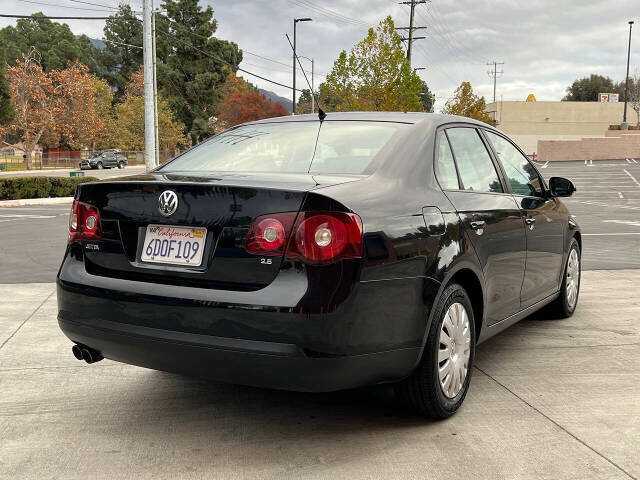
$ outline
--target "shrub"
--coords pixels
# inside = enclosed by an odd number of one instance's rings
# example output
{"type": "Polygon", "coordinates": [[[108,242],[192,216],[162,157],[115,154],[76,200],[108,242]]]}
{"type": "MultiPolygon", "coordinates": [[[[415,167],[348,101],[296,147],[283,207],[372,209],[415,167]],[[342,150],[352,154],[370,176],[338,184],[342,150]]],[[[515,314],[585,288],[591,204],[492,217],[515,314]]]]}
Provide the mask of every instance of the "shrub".
{"type": "Polygon", "coordinates": [[[35,176],[31,177],[21,177],[0,179],[0,200],[8,200],[38,198],[73,196],[79,183],[98,181],[96,177],[72,177],[68,178],[60,177],[54,177],[35,176]]]}

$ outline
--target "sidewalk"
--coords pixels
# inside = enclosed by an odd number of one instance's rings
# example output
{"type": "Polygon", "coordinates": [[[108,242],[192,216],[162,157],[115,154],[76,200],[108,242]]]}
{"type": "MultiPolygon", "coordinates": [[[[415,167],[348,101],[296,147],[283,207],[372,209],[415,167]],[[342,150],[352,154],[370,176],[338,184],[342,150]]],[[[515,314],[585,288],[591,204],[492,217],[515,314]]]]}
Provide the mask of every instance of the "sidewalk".
{"type": "MultiPolygon", "coordinates": [[[[69,173],[72,171],[77,171],[80,169],[42,169],[11,171],[0,171],[0,179],[13,177],[36,176],[69,177],[69,173]]],[[[113,168],[114,169],[94,170],[82,170],[85,172],[85,176],[92,176],[101,179],[118,177],[143,173],[145,170],[145,165],[136,165],[134,166],[128,166],[123,169],[113,168]]]]}

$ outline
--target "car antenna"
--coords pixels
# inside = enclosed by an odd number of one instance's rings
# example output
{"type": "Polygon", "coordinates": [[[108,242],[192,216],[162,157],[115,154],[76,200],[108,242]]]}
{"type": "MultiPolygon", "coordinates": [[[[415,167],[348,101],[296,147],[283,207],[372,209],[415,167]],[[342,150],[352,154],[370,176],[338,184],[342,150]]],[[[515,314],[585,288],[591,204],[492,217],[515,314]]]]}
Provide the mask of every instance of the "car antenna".
{"type": "Polygon", "coordinates": [[[300,61],[298,56],[295,51],[292,43],[288,35],[289,34],[285,34],[286,37],[294,54],[296,60],[302,71],[312,96],[314,97],[315,102],[318,106],[318,113],[319,121],[322,123],[324,119],[325,119],[327,115],[322,108],[318,98],[312,88],[305,71],[300,61]]]}

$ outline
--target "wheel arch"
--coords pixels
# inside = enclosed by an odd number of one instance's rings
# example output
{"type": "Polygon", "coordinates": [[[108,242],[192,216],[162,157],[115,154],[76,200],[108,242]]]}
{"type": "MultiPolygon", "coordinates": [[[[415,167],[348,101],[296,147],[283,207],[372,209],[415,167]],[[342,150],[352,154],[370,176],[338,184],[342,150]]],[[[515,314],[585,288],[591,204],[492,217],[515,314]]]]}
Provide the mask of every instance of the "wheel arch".
{"type": "Polygon", "coordinates": [[[581,233],[578,229],[573,235],[572,237],[576,239],[577,242],[580,249],[580,252],[582,252],[582,242],[581,233]]]}
{"type": "Polygon", "coordinates": [[[483,324],[485,304],[484,299],[484,289],[481,281],[476,272],[469,268],[462,268],[454,273],[452,277],[448,281],[445,286],[454,283],[460,284],[466,291],[470,299],[473,308],[475,329],[475,336],[476,342],[479,339],[483,324]]]}

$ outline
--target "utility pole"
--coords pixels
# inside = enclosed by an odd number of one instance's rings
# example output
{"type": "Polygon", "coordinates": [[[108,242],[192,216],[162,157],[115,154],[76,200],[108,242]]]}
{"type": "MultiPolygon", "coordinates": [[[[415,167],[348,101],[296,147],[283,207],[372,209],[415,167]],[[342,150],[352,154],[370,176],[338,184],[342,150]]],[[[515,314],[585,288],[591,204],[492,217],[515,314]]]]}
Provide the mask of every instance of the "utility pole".
{"type": "Polygon", "coordinates": [[[493,92],[493,103],[497,102],[496,101],[496,90],[497,80],[498,76],[503,74],[505,72],[502,70],[498,71],[497,69],[498,65],[504,65],[504,62],[497,62],[495,61],[491,63],[487,63],[488,66],[493,66],[493,70],[488,70],[487,72],[490,78],[493,78],[494,83],[493,92]]]}
{"type": "Polygon", "coordinates": [[[145,118],[145,147],[144,158],[147,171],[155,168],[155,157],[156,153],[155,134],[153,79],[153,50],[152,27],[153,0],[143,0],[143,53],[144,75],[144,96],[145,118]]]}
{"type": "Polygon", "coordinates": [[[428,2],[425,0],[411,0],[399,2],[402,4],[410,5],[410,20],[409,27],[398,27],[397,30],[408,30],[408,38],[402,38],[403,41],[408,40],[407,54],[407,58],[411,66],[412,44],[414,40],[424,39],[427,38],[423,36],[419,37],[414,37],[414,30],[423,29],[427,28],[424,26],[420,26],[418,27],[414,26],[414,22],[415,6],[419,4],[424,4],[428,2]]]}
{"type": "Polygon", "coordinates": [[[292,114],[295,115],[296,111],[296,64],[297,60],[296,59],[296,27],[298,22],[303,22],[312,21],[312,18],[294,18],[293,21],[293,88],[292,97],[293,101],[292,110],[292,114]]]}
{"type": "Polygon", "coordinates": [[[156,12],[154,9],[152,16],[152,41],[153,49],[152,47],[153,61],[153,95],[154,117],[154,121],[155,151],[155,166],[159,166],[160,163],[159,158],[159,126],[157,102],[158,98],[157,91],[157,66],[156,43],[156,27],[155,22],[156,12]]]}
{"type": "Polygon", "coordinates": [[[631,41],[632,27],[635,21],[629,21],[629,38],[628,49],[627,68],[626,72],[625,95],[623,121],[621,125],[621,130],[628,130],[627,117],[628,90],[629,84],[629,69],[630,59],[631,41]]]}

